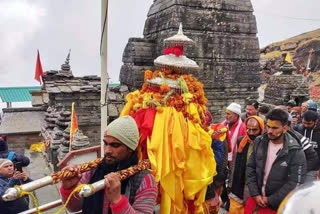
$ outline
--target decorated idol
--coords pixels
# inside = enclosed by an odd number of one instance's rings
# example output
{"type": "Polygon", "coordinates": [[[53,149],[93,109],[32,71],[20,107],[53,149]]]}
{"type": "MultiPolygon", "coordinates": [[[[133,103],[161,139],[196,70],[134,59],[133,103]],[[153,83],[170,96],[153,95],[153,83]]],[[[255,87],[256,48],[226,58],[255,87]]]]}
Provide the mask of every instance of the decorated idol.
{"type": "Polygon", "coordinates": [[[141,90],[137,90],[127,95],[126,100],[127,102],[120,116],[129,115],[134,118],[138,126],[140,137],[138,148],[139,159],[149,159],[151,163],[151,170],[158,185],[159,195],[160,213],[164,214],[171,213],[203,213],[203,205],[207,188],[216,174],[216,165],[211,147],[212,139],[206,124],[206,114],[207,110],[206,106],[207,100],[203,89],[203,85],[195,78],[190,74],[199,72],[199,67],[196,62],[188,58],[184,54],[184,47],[194,45],[194,42],[183,34],[181,24],[178,34],[174,36],[164,40],[165,47],[164,54],[155,59],[154,63],[158,70],[153,71],[149,70],[145,71],[144,82],[141,90]]]}

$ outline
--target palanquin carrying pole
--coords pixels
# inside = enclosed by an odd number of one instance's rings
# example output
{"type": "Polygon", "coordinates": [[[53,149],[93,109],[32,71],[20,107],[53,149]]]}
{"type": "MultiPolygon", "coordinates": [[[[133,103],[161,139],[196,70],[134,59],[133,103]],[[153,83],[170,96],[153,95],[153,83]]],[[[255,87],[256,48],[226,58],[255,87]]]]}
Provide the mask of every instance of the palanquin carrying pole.
{"type": "MultiPolygon", "coordinates": [[[[20,186],[16,186],[8,189],[2,197],[3,201],[11,201],[23,196],[22,192],[31,192],[35,190],[43,187],[49,185],[55,184],[61,181],[61,180],[71,178],[77,175],[79,172],[82,173],[95,168],[102,162],[103,158],[100,158],[93,161],[88,162],[80,165],[77,171],[70,171],[65,169],[56,173],[54,173],[49,176],[24,184],[20,186]]],[[[117,172],[122,180],[123,180],[135,174],[140,171],[150,169],[150,164],[149,160],[144,160],[137,164],[127,169],[121,170],[117,172]]],[[[96,192],[101,190],[105,187],[104,183],[104,179],[103,179],[93,184],[86,185],[80,190],[79,195],[81,197],[88,197],[96,192]]]]}

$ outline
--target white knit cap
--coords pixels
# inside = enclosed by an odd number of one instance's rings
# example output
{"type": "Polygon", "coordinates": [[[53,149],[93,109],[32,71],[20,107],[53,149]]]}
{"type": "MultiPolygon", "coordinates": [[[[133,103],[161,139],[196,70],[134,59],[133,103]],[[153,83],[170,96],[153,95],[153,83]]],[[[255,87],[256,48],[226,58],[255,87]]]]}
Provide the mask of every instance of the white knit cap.
{"type": "Polygon", "coordinates": [[[6,159],[0,158],[0,168],[2,168],[5,164],[10,163],[12,163],[12,161],[8,159],[6,159]]]}
{"type": "Polygon", "coordinates": [[[108,136],[111,136],[117,139],[131,149],[134,150],[137,148],[139,139],[139,133],[137,125],[134,119],[130,116],[124,116],[116,119],[109,124],[106,131],[108,136]]]}
{"type": "Polygon", "coordinates": [[[235,103],[231,103],[227,108],[227,110],[228,110],[240,116],[241,114],[241,106],[239,104],[235,103]]]}

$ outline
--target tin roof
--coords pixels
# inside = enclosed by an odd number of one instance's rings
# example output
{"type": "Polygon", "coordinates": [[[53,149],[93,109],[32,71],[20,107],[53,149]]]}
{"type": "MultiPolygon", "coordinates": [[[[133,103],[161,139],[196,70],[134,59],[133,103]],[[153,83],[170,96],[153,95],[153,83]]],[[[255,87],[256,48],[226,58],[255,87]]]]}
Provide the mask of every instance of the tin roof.
{"type": "Polygon", "coordinates": [[[30,91],[35,90],[39,90],[42,88],[39,86],[28,86],[26,87],[0,87],[0,97],[3,103],[4,102],[22,102],[31,101],[32,99],[32,95],[31,97],[30,91]]]}

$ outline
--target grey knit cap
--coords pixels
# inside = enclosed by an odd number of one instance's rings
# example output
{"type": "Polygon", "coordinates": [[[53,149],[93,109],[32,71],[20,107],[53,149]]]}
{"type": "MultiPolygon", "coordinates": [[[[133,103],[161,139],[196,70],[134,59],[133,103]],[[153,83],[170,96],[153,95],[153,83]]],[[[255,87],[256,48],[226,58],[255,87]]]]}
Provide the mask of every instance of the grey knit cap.
{"type": "Polygon", "coordinates": [[[7,163],[12,163],[12,161],[8,159],[6,159],[0,158],[0,168],[1,168],[7,163]]]}
{"type": "Polygon", "coordinates": [[[137,148],[139,139],[139,133],[137,125],[134,119],[130,116],[124,116],[118,118],[110,123],[107,127],[107,135],[115,138],[122,142],[124,144],[131,149],[134,150],[137,148]]]}

